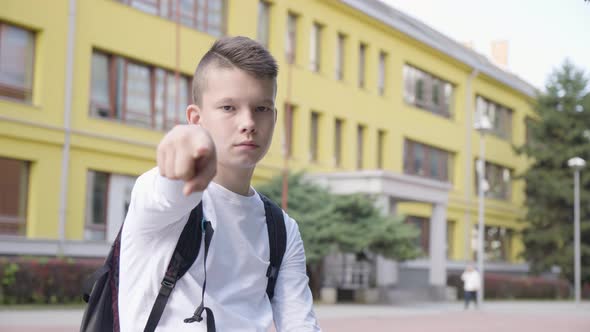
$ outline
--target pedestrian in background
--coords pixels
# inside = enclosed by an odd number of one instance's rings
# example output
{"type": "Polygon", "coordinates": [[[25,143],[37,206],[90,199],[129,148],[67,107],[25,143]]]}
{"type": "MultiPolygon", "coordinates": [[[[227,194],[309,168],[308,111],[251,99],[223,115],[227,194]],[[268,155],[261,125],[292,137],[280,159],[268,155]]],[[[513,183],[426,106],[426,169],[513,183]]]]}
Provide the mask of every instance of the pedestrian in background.
{"type": "Polygon", "coordinates": [[[465,309],[468,309],[470,301],[473,301],[476,309],[478,307],[477,298],[477,292],[481,286],[481,277],[478,271],[474,269],[472,265],[468,265],[463,273],[461,277],[464,283],[464,291],[465,309]]]}

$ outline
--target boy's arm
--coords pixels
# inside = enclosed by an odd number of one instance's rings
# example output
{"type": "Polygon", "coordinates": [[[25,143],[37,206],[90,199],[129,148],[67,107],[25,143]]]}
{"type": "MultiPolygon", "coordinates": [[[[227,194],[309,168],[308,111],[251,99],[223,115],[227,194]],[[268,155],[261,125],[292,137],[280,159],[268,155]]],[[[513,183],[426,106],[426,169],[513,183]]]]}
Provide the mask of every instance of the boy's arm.
{"type": "Polygon", "coordinates": [[[127,229],[132,229],[140,232],[157,230],[180,220],[198,204],[202,197],[202,193],[214,176],[216,171],[216,164],[215,147],[209,134],[198,125],[178,125],[166,134],[158,146],[157,155],[158,167],[152,169],[139,177],[133,189],[129,211],[125,222],[127,229]]]}
{"type": "Polygon", "coordinates": [[[129,209],[125,222],[125,227],[138,233],[153,232],[164,228],[174,223],[179,221],[195,207],[200,201],[202,196],[202,192],[194,192],[187,196],[182,193],[184,181],[180,180],[171,180],[161,176],[157,166],[138,177],[133,189],[129,209]]]}
{"type": "Polygon", "coordinates": [[[306,262],[303,244],[296,222],[284,213],[285,224],[287,228],[287,245],[279,273],[272,302],[271,301],[276,330],[279,332],[289,331],[314,332],[321,331],[317,322],[313,309],[313,300],[311,292],[308,285],[309,280],[306,273],[306,262]]]}

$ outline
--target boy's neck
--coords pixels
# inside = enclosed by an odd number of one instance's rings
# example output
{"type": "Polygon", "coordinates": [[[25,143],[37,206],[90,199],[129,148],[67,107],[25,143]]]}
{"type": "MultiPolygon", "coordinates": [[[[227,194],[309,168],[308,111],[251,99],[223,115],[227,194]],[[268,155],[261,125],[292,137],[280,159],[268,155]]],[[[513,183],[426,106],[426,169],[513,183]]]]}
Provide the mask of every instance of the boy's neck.
{"type": "Polygon", "coordinates": [[[223,165],[217,164],[217,172],[213,180],[214,182],[235,193],[245,196],[249,196],[253,194],[250,190],[251,179],[253,174],[254,169],[232,169],[224,168],[223,165]]]}

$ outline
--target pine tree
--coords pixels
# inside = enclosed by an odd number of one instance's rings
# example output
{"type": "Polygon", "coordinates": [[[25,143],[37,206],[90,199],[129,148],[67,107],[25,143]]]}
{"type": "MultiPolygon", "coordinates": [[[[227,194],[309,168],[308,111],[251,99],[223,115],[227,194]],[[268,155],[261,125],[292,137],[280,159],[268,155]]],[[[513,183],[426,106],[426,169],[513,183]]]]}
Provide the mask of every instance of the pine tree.
{"type": "MultiPolygon", "coordinates": [[[[351,253],[368,253],[379,254],[392,259],[403,260],[417,257],[419,252],[415,245],[418,232],[413,226],[402,223],[400,218],[384,215],[376,208],[373,200],[369,197],[360,194],[352,195],[334,195],[327,190],[304,179],[304,173],[298,173],[288,176],[289,189],[288,212],[289,216],[297,221],[305,249],[311,288],[314,295],[318,297],[324,257],[335,251],[351,253]]],[[[268,183],[262,186],[258,186],[257,190],[276,202],[281,202],[282,177],[275,177],[268,183]]]]}
{"type": "MultiPolygon", "coordinates": [[[[526,185],[527,226],[523,232],[523,237],[525,248],[524,256],[531,265],[533,272],[537,273],[549,270],[553,266],[559,266],[564,276],[573,281],[573,207],[574,203],[573,190],[573,172],[566,163],[570,158],[578,156],[590,162],[590,93],[588,93],[588,81],[584,72],[566,60],[559,69],[555,70],[549,78],[544,92],[538,94],[535,109],[537,119],[528,122],[528,141],[516,150],[530,157],[531,166],[523,175],[526,185]]],[[[582,169],[580,179],[580,206],[582,254],[582,280],[590,281],[590,223],[590,169],[582,169]]]]}

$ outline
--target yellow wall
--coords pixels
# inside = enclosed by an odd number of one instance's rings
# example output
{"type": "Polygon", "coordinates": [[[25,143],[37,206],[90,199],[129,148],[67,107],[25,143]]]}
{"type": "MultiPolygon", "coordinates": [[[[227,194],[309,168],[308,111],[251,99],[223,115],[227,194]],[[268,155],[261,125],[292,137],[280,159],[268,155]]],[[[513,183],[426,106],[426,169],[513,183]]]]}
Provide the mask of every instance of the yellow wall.
{"type": "MultiPolygon", "coordinates": [[[[283,165],[282,152],[284,103],[287,99],[289,70],[292,77],[290,102],[295,105],[293,151],[289,164],[294,170],[327,171],[356,170],[356,131],[359,124],[365,126],[364,169],[374,169],[377,165],[377,131],[385,130],[384,168],[395,173],[403,173],[403,143],[406,138],[454,152],[448,219],[454,222],[452,259],[467,259],[466,234],[477,221],[477,207],[472,174],[466,176],[467,135],[471,141],[471,172],[479,147],[479,135],[474,131],[466,133],[466,87],[471,68],[336,1],[324,0],[272,0],[269,50],[275,55],[280,67],[279,88],[276,105],[279,109],[278,123],[272,146],[256,172],[254,182],[258,183],[278,174],[283,165]],[[404,103],[402,68],[406,62],[455,84],[452,118],[447,119],[404,103]],[[286,61],[284,43],[287,12],[298,13],[296,63],[290,66],[286,61]],[[320,71],[316,73],[309,70],[309,38],[313,22],[323,24],[320,71]],[[311,111],[321,113],[318,161],[309,162],[311,111]],[[336,41],[338,32],[347,35],[343,82],[335,79],[336,41]],[[336,118],[344,119],[341,167],[335,168],[333,160],[334,122],[336,118]],[[365,89],[358,89],[358,47],[361,42],[367,44],[365,89]],[[377,91],[378,55],[381,50],[387,53],[385,93],[380,96],[377,91]]],[[[89,169],[137,176],[154,165],[155,148],[164,133],[90,117],[88,113],[92,49],[97,49],[171,70],[176,66],[176,25],[171,21],[142,12],[113,0],[78,0],[75,34],[71,148],[68,181],[66,235],[68,239],[82,239],[85,213],[86,174],[89,169]]],[[[33,105],[0,99],[0,156],[32,161],[28,206],[27,237],[58,238],[59,192],[62,159],[68,12],[68,0],[37,1],[33,0],[3,0],[0,20],[36,31],[33,105]]],[[[473,81],[471,103],[478,93],[514,110],[512,143],[490,136],[486,147],[488,160],[511,168],[517,173],[526,167],[526,161],[515,156],[510,143],[521,144],[524,139],[524,117],[531,114],[530,98],[480,73],[473,81]]],[[[523,182],[514,181],[511,201],[487,200],[486,223],[518,229],[523,226],[515,221],[523,215],[523,182]]],[[[191,75],[198,61],[215,39],[211,36],[184,26],[180,30],[180,72],[191,75]]],[[[227,33],[256,38],[257,0],[229,0],[227,33]]],[[[428,216],[431,209],[428,205],[403,203],[399,207],[399,213],[428,216]]],[[[515,235],[511,259],[515,259],[523,246],[515,235]]]]}

